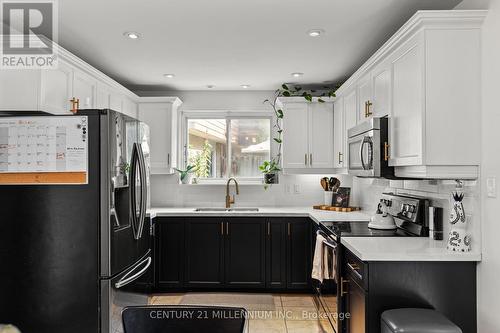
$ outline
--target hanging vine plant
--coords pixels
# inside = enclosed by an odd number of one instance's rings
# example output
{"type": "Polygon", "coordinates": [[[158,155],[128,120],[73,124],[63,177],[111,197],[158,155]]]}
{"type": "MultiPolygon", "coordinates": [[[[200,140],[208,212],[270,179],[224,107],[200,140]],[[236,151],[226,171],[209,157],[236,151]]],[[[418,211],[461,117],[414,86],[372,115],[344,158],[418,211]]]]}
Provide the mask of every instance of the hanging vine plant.
{"type": "Polygon", "coordinates": [[[266,99],[263,103],[271,106],[275,114],[275,122],[273,127],[276,133],[272,140],[278,144],[277,154],[269,160],[264,161],[259,167],[260,171],[264,174],[264,180],[266,185],[273,184],[277,184],[279,180],[278,175],[281,170],[282,144],[283,144],[283,133],[282,122],[285,115],[282,109],[278,105],[278,99],[281,97],[303,97],[306,101],[311,102],[313,101],[313,97],[318,97],[317,101],[324,104],[325,100],[321,97],[328,98],[335,97],[335,92],[342,84],[337,84],[333,87],[325,87],[321,91],[304,89],[300,86],[289,86],[286,84],[282,84],[281,88],[276,90],[272,100],[266,99]]]}

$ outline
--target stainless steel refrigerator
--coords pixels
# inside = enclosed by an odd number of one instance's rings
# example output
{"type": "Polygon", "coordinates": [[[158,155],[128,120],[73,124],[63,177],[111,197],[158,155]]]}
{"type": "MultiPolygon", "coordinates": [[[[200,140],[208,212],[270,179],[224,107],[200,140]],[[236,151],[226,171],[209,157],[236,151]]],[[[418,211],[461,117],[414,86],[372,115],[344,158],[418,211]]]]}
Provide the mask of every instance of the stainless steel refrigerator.
{"type": "MultiPolygon", "coordinates": [[[[147,215],[149,203],[149,128],[137,120],[111,110],[84,110],[73,116],[58,116],[63,117],[86,117],[87,124],[84,130],[87,142],[87,184],[23,184],[0,185],[0,324],[14,324],[24,333],[62,333],[121,332],[121,310],[123,306],[147,304],[147,295],[138,292],[135,283],[146,274],[151,274],[151,222],[147,215]]],[[[0,117],[55,117],[44,113],[17,113],[1,112],[0,117]]],[[[8,160],[8,145],[2,144],[3,137],[0,132],[0,159],[8,160]]]]}

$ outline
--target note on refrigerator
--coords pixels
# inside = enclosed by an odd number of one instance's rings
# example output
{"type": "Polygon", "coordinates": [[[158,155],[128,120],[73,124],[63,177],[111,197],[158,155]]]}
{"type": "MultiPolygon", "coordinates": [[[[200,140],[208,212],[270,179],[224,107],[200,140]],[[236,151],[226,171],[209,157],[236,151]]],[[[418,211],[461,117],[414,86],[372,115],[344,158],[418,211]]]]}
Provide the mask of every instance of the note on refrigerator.
{"type": "Polygon", "coordinates": [[[51,183],[62,184],[87,183],[88,161],[88,116],[36,116],[34,117],[0,117],[0,184],[14,184],[21,183],[39,184],[51,183]]]}

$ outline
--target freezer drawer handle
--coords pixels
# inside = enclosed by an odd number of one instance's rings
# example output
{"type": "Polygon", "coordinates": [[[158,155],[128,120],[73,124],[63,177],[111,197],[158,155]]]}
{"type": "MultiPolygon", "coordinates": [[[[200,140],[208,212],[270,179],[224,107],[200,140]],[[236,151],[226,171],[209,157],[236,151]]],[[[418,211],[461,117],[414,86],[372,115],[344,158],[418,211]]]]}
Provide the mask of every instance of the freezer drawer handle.
{"type": "Polygon", "coordinates": [[[118,289],[132,282],[141,276],[150,266],[152,261],[151,257],[147,257],[147,258],[140,262],[117,282],[115,283],[115,287],[118,289]],[[136,273],[132,275],[131,274],[139,267],[144,264],[145,263],[147,264],[140,270],[136,273]]]}

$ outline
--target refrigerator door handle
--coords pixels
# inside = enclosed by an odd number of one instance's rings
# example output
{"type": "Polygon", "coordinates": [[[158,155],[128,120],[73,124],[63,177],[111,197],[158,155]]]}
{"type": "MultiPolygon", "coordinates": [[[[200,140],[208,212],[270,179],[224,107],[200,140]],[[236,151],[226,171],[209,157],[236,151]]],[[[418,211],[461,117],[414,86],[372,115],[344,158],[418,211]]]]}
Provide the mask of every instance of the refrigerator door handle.
{"type": "Polygon", "coordinates": [[[145,273],[150,266],[152,261],[151,257],[149,256],[140,262],[135,266],[128,272],[118,281],[114,284],[117,289],[121,288],[134,281],[145,273]],[[139,270],[140,271],[134,272],[137,271],[135,270],[145,264],[146,265],[139,270]]]}
{"type": "Polygon", "coordinates": [[[147,205],[147,184],[146,169],[143,152],[140,144],[137,144],[138,152],[138,158],[140,171],[141,183],[141,199],[140,206],[141,208],[139,216],[138,238],[141,238],[143,231],[145,222],[147,205]]]}
{"type": "MultiPolygon", "coordinates": [[[[139,166],[139,174],[141,174],[141,169],[139,157],[138,145],[135,142],[132,149],[132,154],[130,166],[129,177],[129,187],[130,209],[130,215],[131,221],[134,237],[136,240],[140,240],[140,222],[139,218],[142,213],[142,203],[141,205],[139,215],[138,219],[136,208],[137,210],[137,204],[136,185],[137,179],[135,178],[137,173],[137,169],[139,166]]],[[[142,183],[142,175],[140,181],[142,183]]],[[[141,197],[142,195],[142,189],[141,191],[141,197]]]]}

